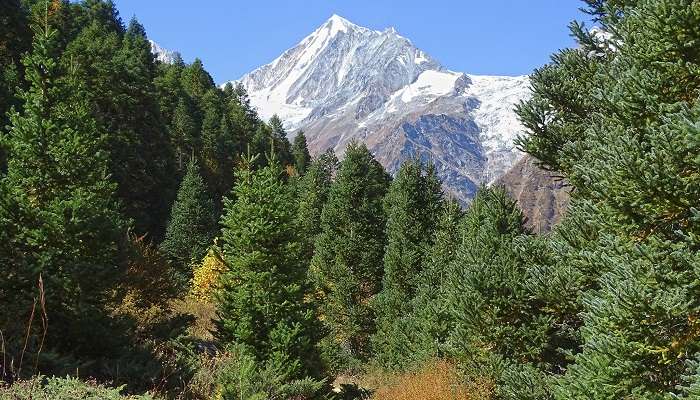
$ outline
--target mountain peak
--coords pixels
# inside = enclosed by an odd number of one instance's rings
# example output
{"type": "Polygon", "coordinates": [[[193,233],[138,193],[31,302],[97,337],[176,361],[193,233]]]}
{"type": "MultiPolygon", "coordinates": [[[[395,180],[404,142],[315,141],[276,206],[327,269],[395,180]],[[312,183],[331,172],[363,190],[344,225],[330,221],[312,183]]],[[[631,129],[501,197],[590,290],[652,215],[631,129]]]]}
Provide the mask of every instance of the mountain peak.
{"type": "Polygon", "coordinates": [[[345,18],[336,14],[333,14],[327,21],[328,24],[336,24],[344,26],[356,26],[356,25],[345,18]]]}
{"type": "Polygon", "coordinates": [[[513,111],[514,105],[526,95],[527,80],[497,77],[478,77],[449,71],[391,28],[379,31],[359,26],[334,13],[312,33],[273,61],[243,76],[240,81],[248,92],[250,101],[264,120],[278,114],[289,131],[303,129],[306,134],[310,151],[317,154],[331,147],[340,154],[351,140],[363,140],[384,166],[393,174],[407,157],[428,157],[434,160],[446,185],[457,198],[467,201],[481,184],[501,176],[520,156],[511,139],[522,131],[513,111]]]}
{"type": "Polygon", "coordinates": [[[346,32],[350,30],[365,30],[367,29],[351,22],[343,17],[336,14],[333,14],[316,32],[328,29],[330,37],[334,36],[340,32],[346,32]]]}

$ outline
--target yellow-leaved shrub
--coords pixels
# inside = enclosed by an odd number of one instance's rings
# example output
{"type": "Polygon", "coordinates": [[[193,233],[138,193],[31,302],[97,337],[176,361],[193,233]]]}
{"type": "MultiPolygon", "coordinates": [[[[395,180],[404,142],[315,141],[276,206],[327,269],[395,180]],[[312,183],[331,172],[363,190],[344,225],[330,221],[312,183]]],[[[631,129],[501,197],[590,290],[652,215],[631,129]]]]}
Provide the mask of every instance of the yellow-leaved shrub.
{"type": "Polygon", "coordinates": [[[213,299],[213,294],[219,286],[219,278],[226,270],[226,265],[218,249],[213,245],[207,253],[200,264],[193,271],[194,274],[191,287],[190,295],[199,301],[204,302],[209,302],[213,299]]]}

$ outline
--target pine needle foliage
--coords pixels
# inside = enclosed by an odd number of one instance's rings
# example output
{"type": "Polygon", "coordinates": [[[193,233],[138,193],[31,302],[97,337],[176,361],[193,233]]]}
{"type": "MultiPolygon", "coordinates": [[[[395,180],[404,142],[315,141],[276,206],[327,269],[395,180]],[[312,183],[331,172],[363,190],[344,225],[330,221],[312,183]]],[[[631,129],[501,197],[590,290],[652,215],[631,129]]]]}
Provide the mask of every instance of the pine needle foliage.
{"type": "Polygon", "coordinates": [[[314,375],[320,373],[314,348],[315,318],[312,307],[304,300],[309,291],[307,284],[307,266],[300,262],[301,245],[292,202],[292,189],[285,181],[283,170],[274,158],[263,168],[256,170],[251,169],[256,159],[252,157],[247,159],[246,165],[236,172],[237,182],[229,199],[225,200],[225,210],[221,220],[222,230],[221,246],[228,269],[220,279],[220,287],[215,296],[217,306],[216,337],[222,344],[244,346],[260,363],[279,366],[290,380],[314,375]]]}
{"type": "Polygon", "coordinates": [[[374,314],[370,303],[381,288],[382,262],[386,241],[383,199],[388,189],[390,178],[381,165],[377,162],[364,144],[351,143],[346,150],[344,159],[340,164],[335,181],[331,186],[328,201],[321,214],[321,232],[317,238],[311,266],[311,273],[321,298],[320,311],[324,325],[329,332],[325,344],[326,359],[332,368],[342,369],[357,365],[358,361],[370,357],[370,336],[375,330],[374,314]]]}

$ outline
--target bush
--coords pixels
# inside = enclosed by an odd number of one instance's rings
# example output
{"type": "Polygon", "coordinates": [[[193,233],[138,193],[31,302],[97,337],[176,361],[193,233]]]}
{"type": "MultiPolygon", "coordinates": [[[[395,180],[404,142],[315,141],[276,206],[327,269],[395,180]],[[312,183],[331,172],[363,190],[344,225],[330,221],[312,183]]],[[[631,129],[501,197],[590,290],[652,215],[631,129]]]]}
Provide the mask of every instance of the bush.
{"type": "Polygon", "coordinates": [[[403,374],[390,379],[390,383],[377,389],[372,399],[379,400],[484,400],[493,398],[494,384],[490,379],[476,378],[467,382],[463,380],[454,365],[445,361],[437,361],[428,364],[419,371],[403,374]]]}
{"type": "Polygon", "coordinates": [[[47,378],[39,376],[29,380],[17,382],[10,386],[3,386],[0,383],[0,400],[25,400],[40,399],[63,400],[73,400],[77,399],[88,400],[151,400],[154,398],[150,395],[126,396],[121,394],[123,387],[113,388],[101,385],[93,381],[84,382],[76,378],[56,378],[58,377],[47,378]]]}
{"type": "Polygon", "coordinates": [[[315,380],[311,378],[295,379],[289,379],[285,371],[285,366],[276,364],[272,362],[260,363],[242,346],[236,346],[211,358],[205,356],[201,356],[199,368],[187,387],[187,392],[192,398],[203,399],[237,399],[260,400],[292,399],[299,400],[318,398],[317,396],[325,386],[324,382],[315,380]]]}
{"type": "Polygon", "coordinates": [[[128,297],[128,301],[122,302],[139,309],[146,309],[154,307],[163,307],[168,300],[176,296],[177,291],[173,278],[173,270],[163,254],[144,236],[138,236],[131,233],[127,237],[128,261],[128,266],[126,275],[117,294],[120,298],[128,297]]]}
{"type": "Polygon", "coordinates": [[[190,294],[199,301],[206,302],[210,302],[213,298],[214,291],[220,287],[219,282],[219,278],[227,269],[226,264],[222,257],[218,248],[214,246],[210,248],[200,264],[195,266],[194,271],[194,275],[192,281],[190,294]]]}

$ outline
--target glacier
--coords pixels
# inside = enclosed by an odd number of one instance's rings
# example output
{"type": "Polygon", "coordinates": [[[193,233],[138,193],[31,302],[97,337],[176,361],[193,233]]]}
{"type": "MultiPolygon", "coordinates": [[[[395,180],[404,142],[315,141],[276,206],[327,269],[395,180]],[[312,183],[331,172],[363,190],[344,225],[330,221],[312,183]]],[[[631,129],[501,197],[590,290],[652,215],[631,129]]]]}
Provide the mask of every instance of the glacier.
{"type": "Polygon", "coordinates": [[[505,174],[523,155],[514,145],[515,138],[525,133],[514,111],[515,106],[530,95],[528,76],[483,76],[450,71],[391,27],[380,31],[359,26],[335,14],[316,30],[271,62],[231,82],[240,82],[247,90],[251,103],[264,120],[278,114],[292,137],[299,130],[304,130],[312,155],[332,148],[341,158],[346,145],[353,140],[363,141],[390,173],[395,173],[406,158],[417,157],[434,163],[448,193],[463,203],[468,203],[480,185],[489,184],[505,174]]]}

